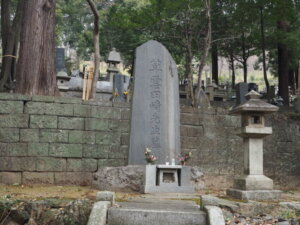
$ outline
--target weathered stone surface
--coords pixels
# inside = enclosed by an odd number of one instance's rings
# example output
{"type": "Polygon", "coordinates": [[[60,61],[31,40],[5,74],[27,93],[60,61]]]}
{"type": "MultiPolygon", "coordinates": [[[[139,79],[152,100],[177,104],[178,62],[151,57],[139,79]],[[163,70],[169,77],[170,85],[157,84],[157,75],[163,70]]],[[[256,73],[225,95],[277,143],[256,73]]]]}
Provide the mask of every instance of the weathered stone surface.
{"type": "Polygon", "coordinates": [[[120,133],[114,132],[99,132],[97,133],[96,134],[96,142],[97,144],[106,145],[112,145],[114,144],[119,145],[120,143],[120,133]]]}
{"type": "Polygon", "coordinates": [[[32,96],[32,101],[35,102],[54,102],[56,97],[54,96],[44,96],[34,95],[36,96],[32,96]]]}
{"type": "Polygon", "coordinates": [[[30,118],[30,128],[57,128],[57,116],[53,116],[39,115],[31,115],[30,118]]]}
{"type": "Polygon", "coordinates": [[[49,151],[49,156],[58,157],[74,157],[78,158],[82,157],[82,145],[80,144],[58,144],[54,143],[56,144],[50,144],[49,151]]]}
{"type": "Polygon", "coordinates": [[[179,103],[179,89],[177,69],[174,61],[165,47],[156,41],[149,41],[136,49],[136,55],[134,77],[135,77],[132,107],[131,130],[130,139],[129,164],[145,164],[144,155],[144,151],[146,147],[150,147],[154,153],[158,158],[158,163],[164,163],[180,154],[179,103]]]}
{"type": "Polygon", "coordinates": [[[110,152],[109,150],[108,158],[115,159],[113,158],[117,159],[119,158],[123,159],[128,157],[128,146],[124,146],[114,145],[110,147],[110,152]]]}
{"type": "Polygon", "coordinates": [[[205,206],[205,210],[207,211],[209,224],[212,225],[225,225],[225,222],[224,217],[222,211],[219,207],[213,206],[205,206]]]}
{"type": "Polygon", "coordinates": [[[11,113],[14,114],[14,113],[18,114],[23,113],[23,102],[21,101],[0,101],[0,113],[6,114],[7,112],[7,114],[11,113]]]}
{"type": "Polygon", "coordinates": [[[110,149],[109,146],[97,145],[84,145],[83,148],[83,157],[88,158],[98,158],[107,159],[108,157],[108,153],[110,149]]]}
{"type": "Polygon", "coordinates": [[[129,146],[129,138],[130,138],[128,133],[122,133],[121,136],[121,145],[124,145],[129,146]]]}
{"type": "Polygon", "coordinates": [[[27,156],[27,144],[23,143],[0,143],[0,156],[27,156]]]}
{"type": "Polygon", "coordinates": [[[87,225],[106,225],[107,223],[107,211],[110,204],[110,202],[108,201],[101,201],[103,202],[98,202],[94,203],[87,225]]]}
{"type": "Polygon", "coordinates": [[[82,130],[84,129],[84,118],[78,118],[62,117],[58,117],[58,128],[61,129],[72,129],[77,130],[75,129],[82,130]]]}
{"type": "Polygon", "coordinates": [[[90,186],[92,183],[93,176],[91,172],[55,172],[54,177],[55,175],[55,184],[58,185],[77,185],[86,186],[90,186]]]}
{"type": "Polygon", "coordinates": [[[203,210],[205,206],[219,206],[219,203],[220,199],[214,196],[208,195],[201,195],[200,198],[201,207],[203,210]]]}
{"type": "Polygon", "coordinates": [[[21,172],[0,172],[0,183],[3,184],[11,185],[14,184],[21,184],[21,179],[22,177],[21,172]]]}
{"type": "Polygon", "coordinates": [[[108,125],[108,121],[103,119],[90,118],[86,118],[85,121],[85,130],[89,130],[102,131],[108,131],[109,129],[108,125]]]}
{"type": "Polygon", "coordinates": [[[0,160],[0,170],[3,171],[33,171],[37,168],[36,167],[35,159],[30,157],[1,157],[0,160]]]}
{"type": "Polygon", "coordinates": [[[40,132],[40,136],[39,138],[40,142],[45,142],[50,143],[54,142],[63,143],[67,143],[68,141],[68,132],[67,130],[53,129],[41,129],[40,132]]]}
{"type": "Polygon", "coordinates": [[[89,105],[78,105],[80,104],[76,105],[78,104],[74,105],[74,116],[85,117],[91,117],[91,106],[89,105]]]}
{"type": "Polygon", "coordinates": [[[19,129],[15,128],[0,128],[0,142],[18,142],[19,140],[19,129]]]}
{"type": "Polygon", "coordinates": [[[55,100],[56,103],[64,103],[71,104],[69,103],[77,104],[81,104],[83,102],[81,98],[77,98],[71,97],[59,96],[61,97],[56,97],[55,100]]]}
{"type": "Polygon", "coordinates": [[[227,195],[232,197],[233,198],[245,200],[278,200],[280,197],[282,192],[277,190],[245,190],[231,189],[227,189],[226,191],[227,195]]]}
{"type": "Polygon", "coordinates": [[[131,115],[131,110],[127,108],[122,108],[121,115],[121,119],[124,120],[129,120],[131,115]]]}
{"type": "Polygon", "coordinates": [[[28,156],[48,156],[49,148],[49,144],[47,143],[28,143],[28,156]]]}
{"type": "Polygon", "coordinates": [[[10,100],[19,101],[17,100],[21,101],[23,100],[25,101],[29,101],[31,100],[31,96],[24,95],[18,94],[5,93],[1,93],[0,95],[0,99],[3,100],[10,100]]]}
{"type": "Polygon", "coordinates": [[[106,201],[110,202],[110,204],[112,207],[115,203],[115,193],[110,191],[99,191],[101,192],[97,192],[96,195],[96,200],[99,201],[106,201]]]}
{"type": "Polygon", "coordinates": [[[95,159],[68,159],[67,162],[67,171],[74,172],[95,172],[97,169],[97,160],[95,159]]]}
{"type": "Polygon", "coordinates": [[[34,102],[27,102],[25,106],[25,112],[31,114],[39,114],[52,115],[69,116],[73,116],[74,112],[74,108],[72,104],[64,104],[54,103],[34,102]]]}
{"type": "Polygon", "coordinates": [[[39,129],[20,129],[20,142],[39,142],[39,129]]]}
{"type": "Polygon", "coordinates": [[[124,190],[133,191],[140,191],[143,183],[144,171],[144,167],[142,166],[127,166],[125,167],[111,167],[99,168],[97,172],[94,175],[93,187],[99,188],[101,190],[110,190],[114,191],[119,190],[126,191],[124,190]]]}
{"type": "Polygon", "coordinates": [[[95,138],[95,132],[91,131],[81,131],[75,130],[73,131],[69,131],[69,143],[75,143],[90,144],[94,144],[96,143],[95,138]]]}
{"type": "Polygon", "coordinates": [[[98,168],[103,167],[116,167],[123,166],[127,165],[127,159],[99,159],[98,162],[98,168]]]}
{"type": "Polygon", "coordinates": [[[54,184],[54,173],[50,172],[25,172],[23,173],[22,182],[24,184],[54,184]]]}
{"type": "Polygon", "coordinates": [[[121,119],[121,109],[119,108],[101,107],[97,106],[92,106],[91,111],[91,117],[106,119],[121,119]]]}
{"type": "Polygon", "coordinates": [[[36,169],[37,171],[46,172],[53,172],[66,171],[67,166],[66,159],[55,158],[45,157],[38,157],[36,161],[36,169]]]}

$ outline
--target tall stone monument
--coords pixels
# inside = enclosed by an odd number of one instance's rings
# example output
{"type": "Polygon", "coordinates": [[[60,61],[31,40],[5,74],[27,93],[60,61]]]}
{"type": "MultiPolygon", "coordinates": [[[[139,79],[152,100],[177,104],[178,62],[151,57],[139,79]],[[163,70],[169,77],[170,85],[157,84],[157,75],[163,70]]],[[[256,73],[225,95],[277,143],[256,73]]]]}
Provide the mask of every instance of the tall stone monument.
{"type": "Polygon", "coordinates": [[[135,164],[137,165],[146,164],[144,152],[146,147],[152,149],[152,154],[158,157],[157,163],[165,164],[165,162],[169,162],[180,154],[180,137],[179,88],[178,77],[176,65],[168,50],[163,45],[156,41],[151,40],[138,47],[136,51],[134,73],[134,86],[132,106],[131,128],[130,137],[129,164],[135,164]]]}

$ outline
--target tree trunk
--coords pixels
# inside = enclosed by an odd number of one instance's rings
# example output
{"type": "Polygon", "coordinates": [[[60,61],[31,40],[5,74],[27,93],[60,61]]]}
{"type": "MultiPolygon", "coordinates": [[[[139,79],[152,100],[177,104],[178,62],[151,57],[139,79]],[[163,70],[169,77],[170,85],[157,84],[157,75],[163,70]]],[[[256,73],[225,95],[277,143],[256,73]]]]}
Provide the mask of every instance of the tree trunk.
{"type": "Polygon", "coordinates": [[[16,92],[31,95],[54,95],[59,94],[56,81],[55,62],[55,41],[54,37],[55,25],[55,0],[29,0],[24,1],[22,21],[22,29],[20,41],[20,49],[19,60],[17,68],[17,79],[16,92]]]}
{"type": "Polygon", "coordinates": [[[299,94],[297,94],[299,98],[300,96],[300,62],[298,62],[298,65],[296,73],[296,82],[298,93],[299,94]]]}
{"type": "MultiPolygon", "coordinates": [[[[288,56],[288,52],[287,45],[283,43],[279,42],[278,45],[278,77],[279,83],[278,81],[279,91],[279,95],[283,98],[284,102],[284,105],[289,105],[289,101],[288,82],[288,77],[289,69],[288,65],[289,61],[288,56]]],[[[279,30],[284,31],[282,32],[287,32],[288,28],[288,24],[287,21],[278,21],[277,25],[279,30]]]]}
{"type": "Polygon", "coordinates": [[[192,104],[195,106],[199,106],[200,102],[200,96],[202,88],[202,74],[207,58],[208,58],[209,50],[211,46],[211,15],[210,4],[210,0],[204,0],[205,4],[206,13],[207,21],[207,26],[205,39],[204,44],[204,52],[200,60],[198,71],[198,82],[197,87],[195,91],[195,102],[192,104]]]}
{"type": "Polygon", "coordinates": [[[19,1],[14,19],[12,25],[10,19],[10,9],[11,5],[10,0],[1,0],[1,24],[3,28],[1,32],[3,53],[2,66],[0,77],[1,77],[0,82],[0,91],[4,91],[6,84],[10,81],[10,88],[12,88],[12,82],[15,71],[16,64],[17,60],[17,56],[16,54],[18,50],[19,40],[21,25],[22,8],[24,1],[19,1]]]}
{"type": "Polygon", "coordinates": [[[242,60],[243,70],[244,78],[244,82],[247,83],[247,75],[248,71],[247,66],[247,58],[246,54],[245,41],[245,35],[243,31],[242,36],[242,58],[243,62],[242,60]]]}
{"type": "Polygon", "coordinates": [[[94,74],[92,83],[91,96],[90,94],[91,99],[94,99],[96,97],[97,83],[99,76],[99,70],[100,56],[99,37],[99,14],[95,4],[93,0],[87,0],[88,3],[93,13],[94,17],[94,29],[93,33],[94,47],[94,63],[95,67],[94,70],[94,74]]]}
{"type": "Polygon", "coordinates": [[[235,70],[234,59],[233,54],[230,54],[230,66],[232,73],[232,84],[231,84],[233,89],[234,87],[235,89],[235,78],[236,78],[235,74],[235,70]]]}
{"type": "Polygon", "coordinates": [[[260,8],[260,16],[261,34],[261,43],[262,47],[263,63],[263,72],[265,84],[266,85],[267,95],[268,102],[270,102],[270,97],[269,93],[270,91],[270,87],[269,82],[267,76],[266,60],[265,47],[265,40],[264,25],[263,14],[263,10],[264,9],[260,8]]]}
{"type": "Polygon", "coordinates": [[[214,80],[217,85],[219,84],[218,79],[218,49],[216,44],[214,44],[216,43],[212,44],[211,54],[212,68],[212,80],[214,80]]]}

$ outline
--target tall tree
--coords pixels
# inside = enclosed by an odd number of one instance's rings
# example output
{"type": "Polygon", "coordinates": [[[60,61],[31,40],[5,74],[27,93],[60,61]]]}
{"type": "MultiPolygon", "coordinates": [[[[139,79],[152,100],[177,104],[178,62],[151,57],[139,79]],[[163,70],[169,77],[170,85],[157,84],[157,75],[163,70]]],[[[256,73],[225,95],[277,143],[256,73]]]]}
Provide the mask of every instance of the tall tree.
{"type": "Polygon", "coordinates": [[[93,99],[96,95],[97,83],[99,75],[100,54],[99,39],[99,13],[96,6],[94,1],[92,0],[87,0],[88,3],[93,13],[94,17],[94,29],[93,33],[94,45],[94,74],[92,82],[91,96],[89,96],[93,99]]]}
{"type": "Polygon", "coordinates": [[[8,89],[12,89],[12,83],[14,78],[15,70],[17,59],[17,55],[19,43],[19,39],[21,26],[22,6],[25,1],[19,0],[17,6],[15,13],[12,12],[11,7],[12,9],[12,4],[11,0],[1,0],[1,28],[2,26],[1,32],[3,57],[2,62],[2,67],[0,77],[0,91],[3,91],[8,88],[8,89]],[[14,19],[11,22],[11,17],[14,13],[14,19]],[[5,87],[8,83],[10,87],[5,87]]]}
{"type": "Polygon", "coordinates": [[[31,95],[55,95],[59,93],[57,88],[55,66],[55,40],[54,36],[55,26],[55,10],[56,0],[28,0],[24,2],[22,20],[22,29],[20,41],[20,52],[19,61],[17,67],[17,79],[16,92],[31,95]]]}

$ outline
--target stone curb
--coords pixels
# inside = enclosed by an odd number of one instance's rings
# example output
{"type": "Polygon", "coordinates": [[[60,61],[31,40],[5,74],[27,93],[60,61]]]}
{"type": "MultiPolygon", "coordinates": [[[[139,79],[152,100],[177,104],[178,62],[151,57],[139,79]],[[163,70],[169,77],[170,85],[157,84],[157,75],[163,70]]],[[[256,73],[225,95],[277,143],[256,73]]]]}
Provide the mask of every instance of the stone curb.
{"type": "Polygon", "coordinates": [[[220,208],[216,206],[204,206],[205,211],[207,212],[208,220],[208,224],[211,225],[225,225],[225,222],[221,208],[220,208]]]}
{"type": "Polygon", "coordinates": [[[102,201],[94,203],[87,225],[106,225],[107,219],[107,211],[111,203],[112,202],[106,201],[102,201]]]}

